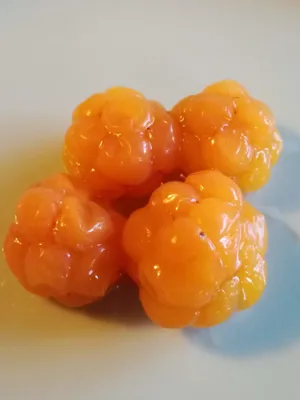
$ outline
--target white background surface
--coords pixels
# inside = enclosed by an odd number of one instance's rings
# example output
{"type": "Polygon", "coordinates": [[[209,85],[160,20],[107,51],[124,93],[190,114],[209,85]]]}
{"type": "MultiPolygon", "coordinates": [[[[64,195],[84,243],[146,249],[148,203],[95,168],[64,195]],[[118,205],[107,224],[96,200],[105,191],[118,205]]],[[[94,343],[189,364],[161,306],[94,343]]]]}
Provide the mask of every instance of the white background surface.
{"type": "Polygon", "coordinates": [[[184,95],[199,91],[207,84],[223,78],[233,78],[243,83],[253,95],[265,101],[273,110],[286,138],[286,148],[281,163],[274,172],[270,185],[252,199],[254,203],[266,209],[270,216],[270,286],[260,304],[249,312],[239,315],[223,327],[203,332],[168,331],[151,326],[131,302],[123,318],[105,313],[96,318],[86,314],[66,311],[24,292],[7,270],[3,258],[0,259],[0,397],[7,400],[28,399],[169,399],[215,399],[228,396],[232,400],[297,398],[299,384],[300,346],[300,272],[300,251],[294,234],[300,232],[300,194],[298,172],[300,173],[299,139],[290,137],[289,133],[300,134],[299,109],[300,75],[300,0],[209,1],[187,0],[118,1],[114,0],[62,0],[42,1],[0,0],[0,236],[1,242],[12,216],[17,197],[28,184],[60,168],[60,148],[63,134],[70,120],[70,114],[75,105],[91,93],[119,84],[139,89],[148,97],[157,99],[169,107],[184,95]]]}

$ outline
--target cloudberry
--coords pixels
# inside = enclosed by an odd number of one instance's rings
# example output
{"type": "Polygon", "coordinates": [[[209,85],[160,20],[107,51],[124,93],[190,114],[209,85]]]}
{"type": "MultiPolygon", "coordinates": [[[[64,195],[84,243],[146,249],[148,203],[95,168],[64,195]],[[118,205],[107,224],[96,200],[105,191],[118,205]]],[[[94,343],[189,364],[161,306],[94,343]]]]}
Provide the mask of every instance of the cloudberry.
{"type": "Polygon", "coordinates": [[[282,141],[275,124],[275,120],[269,108],[261,102],[249,96],[245,88],[233,81],[222,81],[209,86],[201,93],[187,97],[174,106],[171,113],[180,123],[182,130],[181,157],[181,167],[187,173],[208,169],[217,169],[226,175],[235,178],[242,190],[246,192],[257,190],[268,181],[272,167],[277,161],[282,149],[282,141]]]}
{"type": "Polygon", "coordinates": [[[127,88],[118,87],[110,89],[103,93],[94,94],[82,103],[74,110],[72,124],[65,135],[64,152],[64,162],[69,173],[85,182],[95,195],[113,198],[117,198],[124,195],[132,197],[149,195],[163,181],[165,176],[177,169],[179,142],[179,125],[159,103],[148,100],[138,92],[127,88]]]}
{"type": "Polygon", "coordinates": [[[9,266],[20,282],[27,290],[44,297],[50,297],[67,306],[79,306],[92,302],[105,295],[106,291],[118,280],[125,258],[121,248],[121,233],[124,222],[123,218],[115,212],[91,201],[85,189],[73,178],[65,174],[58,174],[43,181],[39,184],[26,190],[19,200],[15,214],[15,222],[11,225],[4,244],[4,251],[9,266]]]}
{"type": "Polygon", "coordinates": [[[218,171],[209,170],[190,174],[184,182],[168,182],[154,191],[147,205],[133,213],[126,222],[123,237],[123,245],[131,260],[126,271],[139,286],[141,302],[148,316],[156,323],[164,327],[177,328],[188,326],[201,327],[213,326],[227,320],[233,312],[250,307],[257,301],[263,292],[266,282],[266,263],[264,257],[267,245],[267,235],[264,217],[255,209],[243,200],[241,191],[235,182],[218,171]]]}

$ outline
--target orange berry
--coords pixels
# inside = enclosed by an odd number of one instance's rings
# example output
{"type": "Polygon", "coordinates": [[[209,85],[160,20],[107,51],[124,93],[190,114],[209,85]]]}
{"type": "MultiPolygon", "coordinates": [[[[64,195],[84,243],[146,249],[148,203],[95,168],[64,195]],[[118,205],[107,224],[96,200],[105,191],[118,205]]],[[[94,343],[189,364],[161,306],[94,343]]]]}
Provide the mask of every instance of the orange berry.
{"type": "Polygon", "coordinates": [[[73,306],[86,304],[104,296],[109,287],[117,281],[121,270],[126,262],[126,258],[121,248],[121,235],[125,220],[109,207],[104,207],[91,201],[88,194],[77,180],[64,174],[59,174],[43,181],[36,187],[28,189],[22,196],[17,206],[15,222],[10,228],[4,244],[4,250],[7,261],[12,271],[27,290],[42,296],[57,299],[60,303],[73,306]]]}
{"type": "Polygon", "coordinates": [[[242,190],[246,192],[257,190],[268,181],[272,167],[277,161],[282,149],[282,140],[276,129],[274,116],[265,104],[249,96],[246,90],[235,81],[221,81],[209,86],[201,93],[185,98],[172,108],[171,113],[181,126],[181,167],[185,173],[190,173],[207,169],[217,169],[226,175],[236,179],[242,190]]]}
{"type": "Polygon", "coordinates": [[[126,222],[123,234],[123,244],[126,252],[132,260],[128,265],[127,272],[139,286],[141,301],[148,316],[160,326],[174,328],[187,326],[206,327],[218,324],[228,319],[233,312],[249,307],[256,302],[263,292],[266,281],[266,266],[264,258],[267,242],[267,235],[264,217],[248,203],[244,202],[239,187],[229,178],[217,171],[210,170],[198,172],[188,176],[184,182],[171,182],[164,184],[155,190],[146,206],[134,212],[126,222]]]}
{"type": "Polygon", "coordinates": [[[178,154],[180,143],[179,125],[167,111],[159,104],[148,100],[138,92],[127,88],[118,87],[110,89],[103,93],[92,96],[76,108],[73,115],[73,123],[66,133],[64,147],[64,162],[68,171],[72,176],[79,177],[96,197],[102,197],[117,198],[123,196],[141,196],[148,195],[163,182],[164,176],[173,172],[178,168],[178,154]]]}

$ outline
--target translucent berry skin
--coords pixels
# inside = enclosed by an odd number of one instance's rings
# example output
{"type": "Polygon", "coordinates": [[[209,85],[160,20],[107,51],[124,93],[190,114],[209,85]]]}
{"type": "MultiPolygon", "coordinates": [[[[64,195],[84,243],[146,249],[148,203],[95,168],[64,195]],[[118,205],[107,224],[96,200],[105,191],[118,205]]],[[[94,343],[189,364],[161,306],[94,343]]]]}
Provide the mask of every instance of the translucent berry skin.
{"type": "Polygon", "coordinates": [[[106,291],[118,280],[125,261],[125,257],[121,245],[121,234],[125,220],[114,211],[91,201],[87,193],[77,180],[65,174],[58,174],[25,191],[19,200],[15,214],[15,221],[11,226],[7,234],[4,245],[4,251],[8,265],[23,286],[28,290],[41,296],[53,298],[62,304],[71,307],[78,307],[92,302],[105,295],[106,291]]]}
{"type": "Polygon", "coordinates": [[[138,92],[127,88],[118,87],[110,89],[103,93],[94,94],[82,103],[74,110],[72,124],[66,133],[63,153],[65,166],[71,175],[79,178],[87,184],[90,190],[97,196],[111,198],[117,198],[123,196],[136,197],[148,195],[163,182],[165,177],[178,168],[179,130],[179,125],[159,103],[148,100],[138,92]]]}
{"type": "Polygon", "coordinates": [[[234,178],[244,192],[255,191],[264,185],[269,179],[272,167],[277,161],[282,150],[282,140],[276,128],[274,116],[265,104],[249,96],[245,88],[234,81],[221,81],[209,86],[201,93],[187,97],[174,106],[170,114],[180,123],[182,130],[181,157],[181,166],[185,174],[207,169],[217,169],[226,175],[234,178]]]}
{"type": "Polygon", "coordinates": [[[267,246],[267,232],[264,216],[243,200],[241,191],[235,182],[218,171],[208,170],[189,175],[184,182],[169,182],[156,189],[145,207],[134,212],[126,222],[123,234],[123,245],[131,260],[127,267],[127,272],[140,287],[140,298],[146,312],[152,321],[165,328],[181,328],[186,326],[199,327],[209,327],[225,321],[236,311],[245,309],[256,303],[262,294],[266,283],[266,262],[264,258],[267,246]]]}

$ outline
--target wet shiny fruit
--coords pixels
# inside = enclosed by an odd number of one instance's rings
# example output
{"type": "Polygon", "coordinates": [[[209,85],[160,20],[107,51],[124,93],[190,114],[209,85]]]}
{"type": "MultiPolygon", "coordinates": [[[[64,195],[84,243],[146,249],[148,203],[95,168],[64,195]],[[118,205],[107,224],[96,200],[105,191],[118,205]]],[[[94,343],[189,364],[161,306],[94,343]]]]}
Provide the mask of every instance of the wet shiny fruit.
{"type": "Polygon", "coordinates": [[[216,169],[229,176],[234,178],[244,192],[249,192],[259,189],[268,181],[272,167],[277,161],[282,149],[282,140],[277,130],[274,117],[269,108],[263,103],[249,96],[245,88],[233,81],[222,81],[209,86],[201,93],[187,97],[176,104],[170,113],[180,123],[182,130],[181,159],[181,166],[185,174],[207,169],[216,169]]]}
{"type": "Polygon", "coordinates": [[[14,222],[10,227],[4,243],[4,251],[8,265],[25,289],[35,294],[52,299],[68,307],[79,307],[101,299],[124,275],[128,274],[138,287],[141,302],[149,318],[158,325],[169,328],[194,327],[209,327],[224,322],[235,312],[249,308],[260,299],[266,284],[266,266],[267,230],[264,216],[244,200],[242,193],[257,190],[266,183],[282,149],[282,140],[276,128],[274,117],[266,105],[249,96],[245,88],[233,81],[222,81],[206,87],[201,93],[184,98],[168,112],[157,102],[148,100],[139,92],[123,87],[115,87],[93,95],[77,106],[72,115],[72,122],[64,137],[63,158],[68,173],[57,174],[26,190],[18,202],[14,222]]]}
{"type": "Polygon", "coordinates": [[[138,92],[124,87],[116,87],[90,97],[77,107],[73,113],[73,121],[65,136],[64,151],[64,163],[69,173],[85,182],[93,194],[100,197],[117,198],[123,196],[136,197],[148,195],[163,182],[165,176],[173,172],[178,166],[179,132],[179,125],[159,103],[148,100],[138,92]]]}
{"type": "Polygon", "coordinates": [[[50,297],[67,306],[75,307],[90,303],[105,295],[107,291],[119,278],[121,269],[124,265],[125,257],[121,247],[121,234],[124,222],[123,218],[110,208],[104,207],[90,200],[89,195],[77,180],[65,174],[58,174],[45,180],[24,192],[18,203],[15,214],[15,221],[11,226],[5,240],[4,249],[7,262],[12,271],[27,290],[44,297],[50,297]]]}
{"type": "Polygon", "coordinates": [[[227,320],[233,312],[245,309],[253,305],[262,295],[266,282],[266,262],[264,258],[267,245],[267,233],[264,216],[242,199],[242,193],[236,183],[218,171],[209,170],[190,174],[184,182],[168,182],[154,191],[147,205],[133,213],[126,222],[123,235],[123,246],[132,260],[127,267],[127,272],[139,286],[141,301],[146,312],[153,321],[162,327],[179,328],[187,326],[200,327],[209,327],[227,320]]]}

